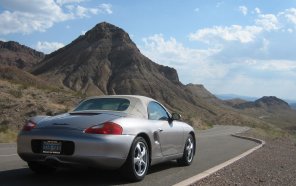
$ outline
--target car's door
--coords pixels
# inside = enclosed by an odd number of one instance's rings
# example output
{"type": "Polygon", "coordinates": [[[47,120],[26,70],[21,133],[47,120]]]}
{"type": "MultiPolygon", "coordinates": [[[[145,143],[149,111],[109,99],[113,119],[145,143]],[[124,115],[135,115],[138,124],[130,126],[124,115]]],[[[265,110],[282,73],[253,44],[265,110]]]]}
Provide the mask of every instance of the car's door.
{"type": "Polygon", "coordinates": [[[182,149],[183,137],[183,129],[181,125],[177,122],[171,121],[169,119],[169,115],[165,109],[158,103],[153,101],[151,101],[148,105],[147,112],[148,110],[148,117],[150,121],[151,119],[153,125],[156,125],[154,135],[155,139],[159,141],[161,148],[163,156],[167,156],[175,154],[180,153],[180,149],[182,149]]]}

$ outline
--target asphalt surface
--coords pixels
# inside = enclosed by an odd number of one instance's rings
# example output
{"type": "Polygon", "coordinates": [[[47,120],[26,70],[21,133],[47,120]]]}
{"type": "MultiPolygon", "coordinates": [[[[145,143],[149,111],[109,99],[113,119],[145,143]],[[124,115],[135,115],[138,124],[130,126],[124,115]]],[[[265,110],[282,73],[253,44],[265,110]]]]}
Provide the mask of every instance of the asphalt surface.
{"type": "Polygon", "coordinates": [[[179,167],[175,161],[173,161],[157,165],[151,167],[150,170],[143,181],[134,183],[127,182],[123,179],[118,171],[89,170],[81,169],[67,169],[59,170],[55,173],[50,175],[37,175],[31,172],[28,168],[25,162],[20,159],[16,153],[16,144],[0,144],[0,186],[23,185],[53,185],[57,186],[61,185],[65,186],[82,185],[139,185],[143,186],[147,185],[172,185],[180,182],[228,160],[258,145],[255,142],[233,137],[229,135],[247,130],[248,128],[232,126],[215,126],[213,129],[197,132],[197,152],[193,164],[187,167],[179,167]]]}

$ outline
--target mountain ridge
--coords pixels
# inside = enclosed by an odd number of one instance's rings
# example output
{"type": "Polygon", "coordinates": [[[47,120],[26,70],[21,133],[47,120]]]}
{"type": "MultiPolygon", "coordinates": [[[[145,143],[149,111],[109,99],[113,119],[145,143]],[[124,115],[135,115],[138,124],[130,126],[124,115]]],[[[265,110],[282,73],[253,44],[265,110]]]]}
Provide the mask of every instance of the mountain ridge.
{"type": "Polygon", "coordinates": [[[278,98],[274,96],[263,96],[263,97],[256,100],[252,102],[253,101],[241,103],[233,106],[235,108],[240,109],[257,108],[262,108],[270,110],[275,109],[291,109],[291,108],[288,103],[283,100],[278,98]]]}
{"type": "Polygon", "coordinates": [[[35,65],[43,59],[45,55],[41,52],[35,50],[31,48],[24,45],[19,44],[18,42],[12,41],[8,41],[6,42],[0,41],[0,65],[10,66],[14,66],[20,69],[24,69],[24,70],[28,71],[35,65]]]}
{"type": "Polygon", "coordinates": [[[178,75],[175,69],[157,64],[153,62],[141,54],[139,50],[129,37],[128,34],[121,29],[113,25],[104,22],[97,25],[89,31],[84,36],[80,36],[68,45],[50,54],[38,65],[33,69],[32,73],[36,75],[45,74],[49,72],[60,76],[60,84],[76,91],[89,92],[93,92],[101,94],[114,94],[114,87],[108,87],[113,79],[116,78],[114,75],[118,76],[118,72],[124,70],[132,65],[135,65],[135,69],[130,70],[143,70],[143,68],[137,69],[139,66],[145,67],[152,71],[156,71],[163,74],[165,78],[173,81],[179,83],[178,75]],[[74,57],[70,54],[75,53],[74,57]],[[149,64],[154,63],[152,66],[149,64]],[[135,63],[141,63],[138,65],[135,63]],[[93,68],[87,68],[91,66],[93,68]],[[84,71],[89,73],[82,72],[84,71]]]}
{"type": "MultiPolygon", "coordinates": [[[[47,81],[56,83],[60,86],[89,95],[114,94],[136,94],[151,97],[165,104],[170,110],[180,112],[188,119],[198,121],[198,123],[212,123],[217,124],[222,122],[220,113],[224,111],[219,108],[220,100],[212,94],[201,85],[192,85],[194,84],[185,85],[180,82],[177,71],[173,68],[161,65],[154,62],[142,54],[135,44],[124,30],[106,22],[103,22],[95,26],[84,35],[80,36],[68,45],[46,56],[32,71],[33,74],[47,81]]],[[[233,117],[241,117],[232,112],[233,117]]]]}

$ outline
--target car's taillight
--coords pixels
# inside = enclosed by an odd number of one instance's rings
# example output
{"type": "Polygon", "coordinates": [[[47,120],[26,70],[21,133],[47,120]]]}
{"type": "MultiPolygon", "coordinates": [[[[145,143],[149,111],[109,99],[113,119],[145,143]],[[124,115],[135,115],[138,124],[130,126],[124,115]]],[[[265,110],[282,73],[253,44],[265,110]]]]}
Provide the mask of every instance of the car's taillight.
{"type": "Polygon", "coordinates": [[[32,122],[33,121],[29,121],[23,126],[22,130],[25,131],[30,131],[34,128],[36,127],[36,123],[32,122]]]}
{"type": "Polygon", "coordinates": [[[100,125],[96,125],[91,127],[84,130],[84,133],[93,134],[108,134],[117,135],[121,135],[123,130],[121,126],[115,123],[111,122],[107,122],[105,123],[100,125]]]}

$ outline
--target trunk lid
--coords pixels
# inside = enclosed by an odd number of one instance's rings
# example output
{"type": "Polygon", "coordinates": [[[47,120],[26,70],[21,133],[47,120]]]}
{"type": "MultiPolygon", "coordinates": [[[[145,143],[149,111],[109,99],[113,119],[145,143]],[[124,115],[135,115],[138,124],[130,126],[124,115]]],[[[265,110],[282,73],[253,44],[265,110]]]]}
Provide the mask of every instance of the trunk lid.
{"type": "Polygon", "coordinates": [[[119,118],[120,117],[125,117],[126,115],[125,113],[115,112],[104,112],[82,111],[84,112],[78,111],[80,112],[72,112],[59,115],[45,118],[38,123],[37,128],[41,129],[42,128],[60,129],[64,128],[76,130],[83,130],[92,126],[96,125],[119,118]]]}

